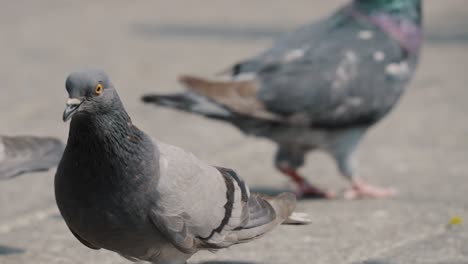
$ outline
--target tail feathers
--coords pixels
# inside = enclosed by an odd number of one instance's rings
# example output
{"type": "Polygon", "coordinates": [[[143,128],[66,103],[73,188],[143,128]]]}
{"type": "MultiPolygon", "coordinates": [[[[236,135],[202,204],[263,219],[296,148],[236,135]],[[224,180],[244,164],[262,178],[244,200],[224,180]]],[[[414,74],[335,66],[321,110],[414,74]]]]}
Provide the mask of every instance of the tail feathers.
{"type": "Polygon", "coordinates": [[[249,98],[255,98],[256,94],[257,84],[254,80],[244,81],[218,81],[208,80],[201,78],[193,76],[184,75],[179,78],[179,82],[180,82],[184,85],[190,90],[210,98],[217,99],[228,98],[232,97],[249,98]]]}
{"type": "Polygon", "coordinates": [[[285,221],[292,213],[295,207],[296,203],[295,195],[288,193],[283,193],[275,197],[269,197],[258,194],[252,194],[242,211],[243,216],[242,225],[230,230],[227,230],[220,233],[217,233],[207,241],[203,241],[203,246],[210,250],[214,250],[228,247],[235,244],[245,243],[260,237],[267,233],[285,221]]]}
{"type": "Polygon", "coordinates": [[[294,194],[290,193],[283,193],[275,197],[270,197],[265,195],[255,194],[251,196],[248,203],[249,209],[249,220],[245,226],[238,230],[234,231],[235,234],[239,243],[247,242],[263,235],[282,223],[293,213],[296,205],[296,198],[294,194]]]}
{"type": "Polygon", "coordinates": [[[282,121],[282,117],[268,110],[263,103],[257,99],[258,82],[255,80],[233,81],[216,81],[190,76],[181,76],[179,81],[186,86],[188,91],[184,93],[168,96],[145,96],[142,101],[149,102],[154,102],[158,104],[191,112],[198,113],[210,117],[222,119],[228,119],[225,117],[237,116],[248,117],[266,121],[282,121]]]}
{"type": "Polygon", "coordinates": [[[231,111],[220,105],[212,101],[205,97],[192,92],[184,92],[186,93],[181,93],[169,95],[146,95],[142,97],[142,101],[146,103],[153,103],[162,106],[178,109],[184,111],[191,112],[203,115],[208,117],[221,118],[226,118],[232,115],[231,111]]]}

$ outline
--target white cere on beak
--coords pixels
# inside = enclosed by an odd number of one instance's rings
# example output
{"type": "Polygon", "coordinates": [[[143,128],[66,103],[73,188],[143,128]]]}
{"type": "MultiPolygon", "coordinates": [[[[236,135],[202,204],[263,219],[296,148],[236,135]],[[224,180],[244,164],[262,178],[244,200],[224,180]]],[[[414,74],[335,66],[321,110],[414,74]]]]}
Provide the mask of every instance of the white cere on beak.
{"type": "Polygon", "coordinates": [[[358,32],[358,38],[362,40],[369,40],[373,38],[373,32],[368,30],[363,30],[358,32]]]}
{"type": "Polygon", "coordinates": [[[66,104],[69,105],[78,105],[82,103],[82,101],[78,99],[74,98],[71,98],[67,100],[66,104]]]}

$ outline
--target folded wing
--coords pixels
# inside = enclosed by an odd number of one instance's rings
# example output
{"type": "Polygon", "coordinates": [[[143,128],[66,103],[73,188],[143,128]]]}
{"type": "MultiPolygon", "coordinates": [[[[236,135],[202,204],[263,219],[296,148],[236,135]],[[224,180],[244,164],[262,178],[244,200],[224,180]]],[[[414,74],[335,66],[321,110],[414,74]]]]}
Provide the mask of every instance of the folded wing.
{"type": "Polygon", "coordinates": [[[295,207],[295,196],[291,194],[282,194],[276,197],[269,197],[256,194],[251,195],[248,188],[240,177],[230,169],[213,167],[204,163],[189,153],[181,149],[161,143],[157,144],[160,154],[160,177],[158,187],[159,205],[150,212],[150,218],[158,230],[181,251],[191,253],[199,249],[217,249],[227,247],[234,244],[246,242],[261,236],[286,220],[295,207]]]}

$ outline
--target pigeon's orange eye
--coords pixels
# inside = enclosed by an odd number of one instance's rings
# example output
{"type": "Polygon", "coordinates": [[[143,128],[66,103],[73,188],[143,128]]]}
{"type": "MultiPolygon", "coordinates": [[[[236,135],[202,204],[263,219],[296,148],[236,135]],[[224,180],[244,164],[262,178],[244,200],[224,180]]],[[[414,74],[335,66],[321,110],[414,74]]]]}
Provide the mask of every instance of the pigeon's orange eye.
{"type": "Polygon", "coordinates": [[[95,92],[98,96],[99,95],[102,93],[103,89],[103,85],[100,83],[96,86],[95,91],[95,92]]]}

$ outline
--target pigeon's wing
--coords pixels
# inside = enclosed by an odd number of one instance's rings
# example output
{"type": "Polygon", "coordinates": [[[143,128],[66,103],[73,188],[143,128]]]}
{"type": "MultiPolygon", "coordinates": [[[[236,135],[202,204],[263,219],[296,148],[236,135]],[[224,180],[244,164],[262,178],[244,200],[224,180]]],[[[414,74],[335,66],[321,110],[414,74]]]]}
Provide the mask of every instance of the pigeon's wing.
{"type": "Polygon", "coordinates": [[[235,64],[228,72],[236,79],[248,79],[256,75],[256,73],[270,63],[280,61],[286,58],[292,59],[302,54],[303,50],[317,45],[321,42],[324,35],[334,27],[336,23],[344,14],[344,10],[340,10],[332,16],[313,23],[302,26],[294,31],[285,34],[275,41],[271,47],[258,55],[235,64]]]}
{"type": "Polygon", "coordinates": [[[0,179],[7,179],[28,172],[48,170],[52,167],[56,166],[59,162],[63,152],[64,146],[60,140],[52,138],[44,138],[27,136],[17,137],[12,137],[2,136],[0,139],[0,179]]]}
{"type": "Polygon", "coordinates": [[[415,67],[415,58],[409,58],[407,52],[399,43],[379,27],[367,21],[355,17],[344,9],[325,21],[315,25],[303,28],[277,43],[269,50],[257,58],[237,66],[240,75],[253,71],[258,84],[255,97],[265,109],[277,115],[291,117],[295,120],[303,120],[313,126],[336,127],[361,124],[366,125],[377,121],[391,109],[398,99],[406,83],[410,78],[415,67]]]}
{"type": "Polygon", "coordinates": [[[304,51],[302,55],[291,60],[287,59],[266,66],[256,73],[260,84],[257,93],[257,99],[262,102],[266,109],[281,116],[292,117],[296,120],[303,120],[311,126],[329,128],[371,124],[378,120],[390,110],[399,98],[406,83],[410,78],[414,66],[413,61],[409,60],[405,51],[399,44],[375,26],[361,25],[357,21],[347,23],[343,28],[339,28],[324,37],[323,43],[304,51]]]}
{"type": "Polygon", "coordinates": [[[233,244],[245,242],[260,236],[285,220],[291,213],[295,205],[295,197],[291,194],[284,194],[274,198],[257,195],[250,195],[248,188],[235,172],[229,169],[213,167],[204,163],[188,152],[176,147],[157,142],[159,153],[160,174],[158,186],[158,206],[152,209],[149,216],[157,229],[175,246],[183,252],[192,253],[200,248],[215,249],[226,247],[233,244]]]}
{"type": "Polygon", "coordinates": [[[180,79],[189,91],[185,93],[167,96],[156,95],[143,97],[145,101],[198,113],[211,117],[226,119],[239,115],[283,123],[296,123],[323,128],[336,128],[352,126],[367,126],[379,120],[392,108],[399,98],[415,67],[415,58],[409,56],[405,49],[377,26],[365,20],[361,20],[343,11],[323,22],[320,26],[302,29],[276,45],[269,51],[255,59],[255,69],[253,79],[239,78],[235,75],[233,80],[223,81],[211,81],[185,75],[180,79]],[[315,37],[309,43],[306,38],[300,36],[301,31],[315,37]]]}

